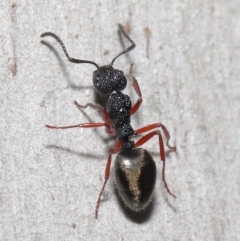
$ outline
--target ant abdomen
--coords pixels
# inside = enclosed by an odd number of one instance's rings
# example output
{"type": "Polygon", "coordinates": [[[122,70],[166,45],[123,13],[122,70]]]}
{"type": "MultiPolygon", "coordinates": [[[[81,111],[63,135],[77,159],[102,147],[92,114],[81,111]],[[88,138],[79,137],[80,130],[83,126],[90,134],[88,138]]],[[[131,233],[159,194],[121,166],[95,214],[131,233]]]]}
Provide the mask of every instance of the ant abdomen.
{"type": "Polygon", "coordinates": [[[122,151],[118,153],[115,163],[114,167],[115,173],[115,181],[118,192],[125,205],[132,210],[137,211],[141,211],[147,207],[152,198],[155,187],[156,179],[156,166],[155,162],[152,157],[146,149],[138,148],[127,151],[122,151]]]}

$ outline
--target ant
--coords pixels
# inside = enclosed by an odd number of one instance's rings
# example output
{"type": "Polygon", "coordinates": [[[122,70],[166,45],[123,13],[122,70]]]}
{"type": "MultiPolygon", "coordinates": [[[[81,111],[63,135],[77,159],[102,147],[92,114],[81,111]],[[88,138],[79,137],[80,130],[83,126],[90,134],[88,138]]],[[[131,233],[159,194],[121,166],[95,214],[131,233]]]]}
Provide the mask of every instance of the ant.
{"type": "Polygon", "coordinates": [[[114,166],[115,172],[115,178],[116,186],[120,196],[128,208],[134,211],[140,211],[147,207],[152,198],[156,180],[156,165],[152,157],[147,150],[139,147],[155,136],[159,137],[158,138],[160,153],[160,158],[163,162],[162,173],[162,180],[167,191],[171,196],[176,197],[169,189],[165,179],[165,153],[162,135],[160,131],[153,129],[161,128],[167,140],[166,144],[171,151],[175,151],[177,147],[173,147],[168,144],[170,137],[169,132],[163,124],[159,123],[151,124],[135,130],[131,127],[131,117],[139,108],[142,102],[142,95],[137,80],[132,74],[133,63],[130,67],[130,76],[132,80],[132,84],[137,95],[138,99],[133,106],[129,96],[122,93],[128,83],[123,71],[113,68],[113,64],[118,57],[129,52],[134,49],[136,45],[124,30],[122,25],[119,23],[119,33],[124,35],[131,45],[118,54],[112,61],[110,65],[99,66],[95,62],[77,59],[70,57],[63,42],[54,33],[48,32],[41,34],[41,37],[51,36],[60,44],[68,60],[73,63],[85,63],[94,65],[97,69],[93,73],[93,85],[100,96],[108,96],[106,108],[98,104],[88,103],[82,106],[74,100],[74,104],[80,109],[90,107],[100,111],[102,116],[103,122],[99,123],[84,123],[76,125],[66,126],[58,126],[46,125],[47,128],[54,129],[85,128],[90,128],[105,127],[105,131],[109,134],[117,138],[115,145],[108,151],[108,158],[105,171],[105,179],[97,201],[95,212],[95,218],[97,218],[101,198],[103,194],[105,186],[109,178],[112,158],[112,155],[118,153],[114,166]],[[136,135],[141,137],[135,142],[131,139],[136,135]],[[142,136],[144,132],[148,132],[146,135],[142,136]]]}

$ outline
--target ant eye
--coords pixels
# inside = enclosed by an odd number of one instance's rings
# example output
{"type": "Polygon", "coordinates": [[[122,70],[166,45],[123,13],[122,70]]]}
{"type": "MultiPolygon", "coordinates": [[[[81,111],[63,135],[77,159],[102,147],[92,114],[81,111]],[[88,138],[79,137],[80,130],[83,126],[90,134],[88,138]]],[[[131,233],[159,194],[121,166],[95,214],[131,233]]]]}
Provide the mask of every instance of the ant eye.
{"type": "Polygon", "coordinates": [[[123,75],[124,75],[123,71],[119,70],[118,73],[118,75],[122,76],[123,75]]]}

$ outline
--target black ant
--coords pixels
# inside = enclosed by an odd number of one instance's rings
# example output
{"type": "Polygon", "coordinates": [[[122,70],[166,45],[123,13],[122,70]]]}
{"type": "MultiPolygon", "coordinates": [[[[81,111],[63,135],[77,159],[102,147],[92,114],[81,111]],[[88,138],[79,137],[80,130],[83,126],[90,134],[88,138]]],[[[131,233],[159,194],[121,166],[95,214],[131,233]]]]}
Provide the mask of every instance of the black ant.
{"type": "Polygon", "coordinates": [[[155,186],[156,178],[156,165],[152,157],[147,150],[137,147],[141,146],[153,137],[158,135],[160,154],[160,158],[163,162],[162,173],[162,180],[167,191],[171,196],[176,197],[168,188],[165,178],[165,153],[162,135],[160,131],[153,129],[162,128],[164,134],[167,140],[166,145],[173,151],[177,149],[168,144],[170,137],[169,133],[165,126],[160,123],[156,123],[134,130],[130,123],[130,118],[138,109],[142,101],[142,95],[137,80],[132,74],[132,64],[130,68],[130,76],[132,80],[132,84],[138,96],[137,102],[132,106],[130,97],[122,93],[128,83],[123,71],[113,68],[113,64],[118,57],[129,52],[135,48],[135,44],[124,30],[121,24],[118,24],[119,30],[131,44],[130,46],[118,54],[112,61],[110,65],[99,66],[94,62],[85,60],[81,60],[69,57],[64,44],[54,33],[48,32],[42,34],[41,37],[50,36],[56,39],[61,46],[66,56],[70,62],[77,63],[86,63],[94,65],[97,69],[93,73],[93,84],[96,90],[101,96],[106,95],[108,96],[106,108],[97,104],[89,103],[85,105],[81,105],[74,101],[74,103],[79,109],[90,107],[100,111],[103,119],[103,123],[86,123],[68,126],[56,126],[46,125],[47,128],[56,129],[81,128],[87,128],[104,127],[107,133],[117,138],[115,145],[109,151],[105,174],[105,180],[97,201],[95,212],[95,216],[97,219],[101,197],[110,174],[110,170],[112,155],[118,153],[115,163],[115,181],[120,196],[124,202],[131,210],[138,211],[142,210],[147,207],[152,197],[155,186]],[[136,142],[132,141],[132,137],[141,135],[146,132],[150,132],[145,135],[140,137],[136,142]]]}

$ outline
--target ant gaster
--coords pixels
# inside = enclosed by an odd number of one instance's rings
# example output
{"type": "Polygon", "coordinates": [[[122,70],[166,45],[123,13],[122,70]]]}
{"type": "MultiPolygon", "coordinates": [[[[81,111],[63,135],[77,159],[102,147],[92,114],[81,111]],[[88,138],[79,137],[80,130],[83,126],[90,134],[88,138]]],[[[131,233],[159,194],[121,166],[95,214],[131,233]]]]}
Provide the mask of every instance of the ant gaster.
{"type": "Polygon", "coordinates": [[[61,46],[66,56],[70,62],[77,63],[86,63],[94,65],[97,69],[93,73],[93,84],[96,91],[102,96],[107,94],[108,98],[106,108],[98,104],[88,103],[85,105],[81,105],[74,100],[74,104],[80,109],[90,107],[100,111],[104,122],[98,123],[86,123],[68,126],[56,126],[46,125],[46,127],[53,129],[86,128],[105,127],[106,132],[111,135],[116,136],[117,139],[115,145],[109,151],[105,174],[105,180],[97,201],[95,212],[95,216],[97,219],[101,197],[110,174],[112,155],[118,153],[114,166],[115,172],[115,181],[120,196],[126,205],[132,210],[139,211],[147,207],[152,197],[155,186],[156,178],[156,165],[152,157],[147,150],[138,147],[142,145],[155,136],[158,137],[160,153],[160,158],[163,162],[162,173],[162,180],[167,191],[171,196],[176,197],[168,188],[165,178],[165,153],[162,135],[160,131],[153,129],[162,128],[164,134],[167,140],[166,144],[173,152],[176,148],[168,144],[170,137],[169,133],[165,126],[160,123],[156,123],[134,130],[130,123],[130,118],[138,109],[142,101],[142,95],[137,81],[132,74],[132,64],[130,68],[130,76],[132,80],[132,84],[138,96],[137,102],[132,106],[130,97],[122,93],[128,83],[123,71],[113,68],[113,64],[118,57],[134,49],[135,44],[124,30],[121,24],[119,24],[119,33],[123,34],[131,44],[130,46],[118,54],[112,61],[110,65],[98,66],[95,62],[77,59],[69,57],[64,44],[54,33],[48,32],[42,34],[41,37],[50,36],[56,39],[61,46]],[[134,136],[139,136],[146,132],[150,132],[142,136],[135,142],[130,139],[134,136]]]}

